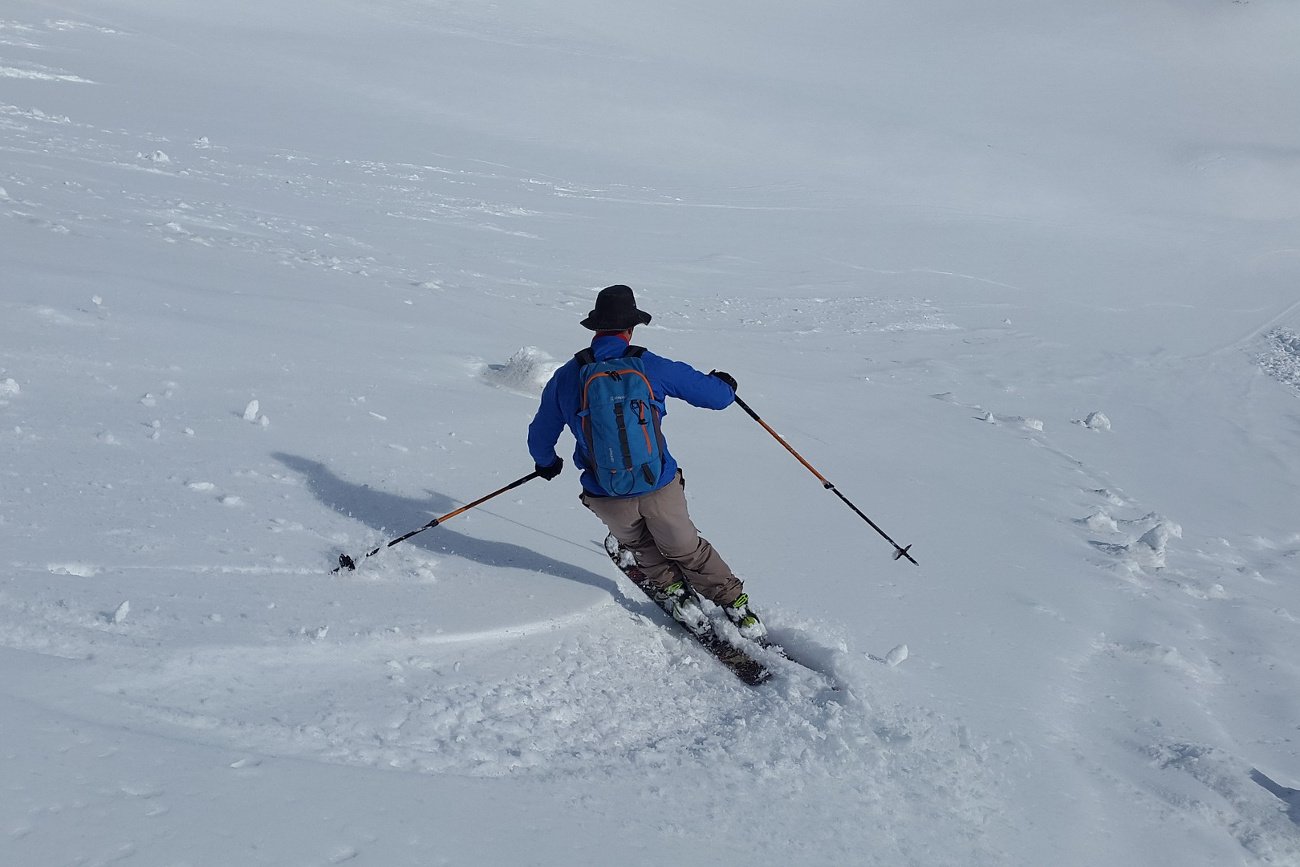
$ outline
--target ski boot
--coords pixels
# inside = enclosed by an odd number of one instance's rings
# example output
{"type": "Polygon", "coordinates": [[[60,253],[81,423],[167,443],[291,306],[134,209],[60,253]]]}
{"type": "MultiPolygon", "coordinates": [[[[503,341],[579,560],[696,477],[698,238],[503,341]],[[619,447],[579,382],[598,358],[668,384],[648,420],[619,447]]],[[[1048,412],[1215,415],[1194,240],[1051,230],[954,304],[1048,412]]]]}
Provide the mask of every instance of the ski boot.
{"type": "Polygon", "coordinates": [[[701,635],[708,631],[708,619],[700,606],[698,596],[688,587],[684,581],[679,579],[665,587],[653,591],[653,598],[666,612],[691,632],[697,635],[701,635]]]}
{"type": "Polygon", "coordinates": [[[759,618],[749,607],[747,594],[742,593],[737,599],[730,604],[723,607],[729,618],[736,627],[743,638],[765,645],[767,633],[766,628],[759,618]]]}

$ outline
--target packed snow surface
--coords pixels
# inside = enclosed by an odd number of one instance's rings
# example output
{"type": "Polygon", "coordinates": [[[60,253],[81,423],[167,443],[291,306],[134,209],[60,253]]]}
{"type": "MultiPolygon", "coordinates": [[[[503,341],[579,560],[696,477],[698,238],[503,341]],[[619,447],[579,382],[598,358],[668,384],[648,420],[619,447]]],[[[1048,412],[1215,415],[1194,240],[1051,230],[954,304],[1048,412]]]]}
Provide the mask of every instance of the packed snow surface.
{"type": "Polygon", "coordinates": [[[855,3],[374,0],[174,3],[10,0],[0,12],[0,540],[0,863],[7,865],[1179,865],[1300,865],[1300,112],[1300,8],[1288,1],[855,3]],[[739,409],[713,413],[671,402],[666,427],[698,525],[740,575],[776,641],[816,671],[778,661],[770,684],[748,689],[687,640],[609,564],[572,472],[522,486],[367,559],[364,554],[532,471],[523,438],[543,383],[590,336],[578,326],[602,285],[629,283],[654,320],[635,339],[662,355],[730,372],[765,421],[918,560],[911,565],[739,409]]]}

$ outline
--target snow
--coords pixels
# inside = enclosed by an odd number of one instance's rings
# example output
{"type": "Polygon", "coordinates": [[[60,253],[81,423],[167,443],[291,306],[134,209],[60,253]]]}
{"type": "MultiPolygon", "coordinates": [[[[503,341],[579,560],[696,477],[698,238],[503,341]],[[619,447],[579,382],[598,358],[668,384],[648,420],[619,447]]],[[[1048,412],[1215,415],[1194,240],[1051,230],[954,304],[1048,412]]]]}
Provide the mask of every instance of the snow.
{"type": "Polygon", "coordinates": [[[1093,411],[1088,413],[1080,423],[1085,427],[1091,430],[1102,431],[1107,431],[1111,430],[1111,422],[1108,416],[1104,413],[1097,411],[1093,411]]]}
{"type": "Polygon", "coordinates": [[[519,349],[502,364],[489,365],[483,374],[485,379],[502,387],[516,390],[531,395],[539,395],[552,374],[561,366],[562,362],[557,361],[544,351],[534,346],[527,346],[519,349]]]}
{"type": "Polygon", "coordinates": [[[0,476],[0,781],[0,862],[18,864],[1229,865],[1300,865],[1300,666],[1296,652],[1300,607],[1300,139],[1300,12],[1291,2],[818,4],[617,2],[115,3],[14,1],[0,17],[0,476]],[[733,373],[748,404],[918,560],[909,564],[743,413],[674,406],[666,426],[700,528],[739,573],[774,639],[825,676],[781,664],[769,685],[748,689],[690,643],[607,562],[601,525],[578,503],[576,473],[530,483],[363,561],[362,555],[531,471],[523,437],[542,384],[588,337],[578,325],[601,286],[628,283],[655,320],[635,337],[657,353],[733,373]],[[358,571],[331,573],[341,552],[358,558],[358,571]]]}

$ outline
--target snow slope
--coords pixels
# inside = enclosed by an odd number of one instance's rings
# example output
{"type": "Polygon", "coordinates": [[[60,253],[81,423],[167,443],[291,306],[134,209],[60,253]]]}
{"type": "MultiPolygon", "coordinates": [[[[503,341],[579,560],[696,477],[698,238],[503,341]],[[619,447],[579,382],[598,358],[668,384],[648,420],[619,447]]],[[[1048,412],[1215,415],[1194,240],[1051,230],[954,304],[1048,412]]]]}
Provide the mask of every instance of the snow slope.
{"type": "Polygon", "coordinates": [[[1300,865],[1300,403],[1300,59],[1300,11],[1283,0],[1146,3],[599,3],[583,0],[168,3],[10,0],[0,12],[0,540],[0,864],[819,864],[1300,865]],[[531,471],[522,437],[542,382],[586,337],[578,325],[601,285],[628,282],[655,319],[637,338],[663,354],[733,372],[748,403],[919,560],[908,565],[742,413],[673,408],[667,426],[699,525],[739,572],[777,639],[836,682],[790,668],[761,690],[745,688],[679,636],[604,559],[601,527],[577,502],[576,476],[529,484],[365,562],[355,574],[331,574],[339,552],[358,555],[531,471]]]}

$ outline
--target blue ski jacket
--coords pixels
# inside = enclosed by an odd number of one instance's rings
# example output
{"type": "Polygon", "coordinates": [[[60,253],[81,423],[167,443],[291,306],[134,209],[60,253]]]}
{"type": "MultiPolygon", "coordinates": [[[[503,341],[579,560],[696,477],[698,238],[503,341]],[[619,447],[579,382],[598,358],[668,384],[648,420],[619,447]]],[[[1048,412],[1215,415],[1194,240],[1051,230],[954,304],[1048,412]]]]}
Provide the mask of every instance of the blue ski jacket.
{"type": "MultiPolygon", "coordinates": [[[[582,469],[581,482],[585,492],[595,496],[610,496],[591,471],[579,417],[582,387],[577,359],[572,358],[553,374],[543,391],[539,408],[528,429],[528,449],[536,465],[545,467],[553,465],[558,458],[555,448],[562,430],[567,426],[575,438],[574,464],[582,469]]],[[[727,407],[735,400],[735,394],[729,385],[682,362],[673,361],[646,351],[641,359],[657,399],[677,398],[697,407],[719,410],[727,407]]],[[[628,343],[618,335],[597,336],[590,345],[598,361],[625,355],[628,343]]],[[[664,468],[654,489],[662,488],[675,478],[679,467],[664,442],[664,468]]]]}

